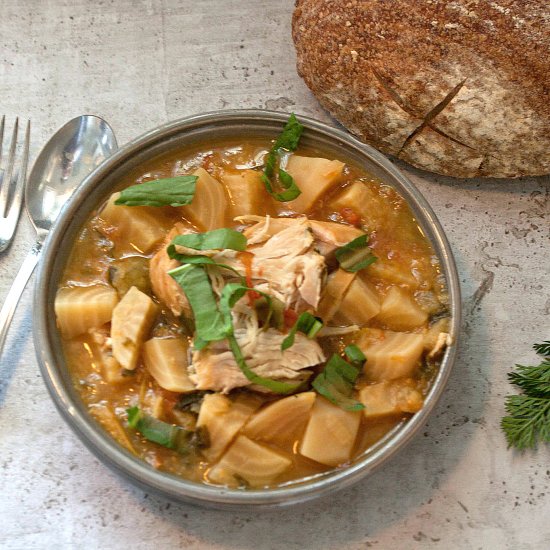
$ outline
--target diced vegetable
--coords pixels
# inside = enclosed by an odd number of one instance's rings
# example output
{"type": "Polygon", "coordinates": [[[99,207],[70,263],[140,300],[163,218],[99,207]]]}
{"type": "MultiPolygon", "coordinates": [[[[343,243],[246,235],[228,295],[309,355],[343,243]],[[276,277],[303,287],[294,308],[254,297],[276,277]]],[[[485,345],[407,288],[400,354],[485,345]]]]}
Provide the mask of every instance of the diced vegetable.
{"type": "Polygon", "coordinates": [[[369,419],[387,415],[406,413],[414,413],[420,410],[423,405],[423,398],[415,383],[412,379],[399,379],[391,381],[384,381],[363,387],[359,392],[359,398],[365,407],[364,410],[365,417],[369,419]]]}
{"type": "Polygon", "coordinates": [[[132,453],[137,454],[131,442],[120,421],[117,417],[111,406],[103,402],[90,406],[89,410],[91,415],[114,437],[116,441],[132,453]]]}
{"type": "Polygon", "coordinates": [[[136,287],[132,287],[118,304],[113,311],[111,331],[113,354],[122,367],[128,370],[135,370],[143,342],[158,312],[158,306],[152,301],[150,297],[140,291],[136,287]]]}
{"type": "Polygon", "coordinates": [[[207,472],[208,478],[212,482],[234,487],[244,484],[252,488],[259,488],[272,483],[284,472],[292,466],[292,460],[283,454],[263,445],[254,442],[244,436],[240,435],[217,464],[207,472]]]}
{"type": "Polygon", "coordinates": [[[363,326],[380,312],[380,299],[377,292],[372,285],[357,277],[350,285],[341,303],[338,315],[343,317],[348,323],[363,326]]]}
{"type": "Polygon", "coordinates": [[[187,342],[181,338],[153,338],[144,343],[143,348],[143,360],[146,368],[160,386],[165,389],[174,392],[180,393],[191,392],[195,390],[195,386],[189,378],[187,371],[188,363],[187,355],[188,347],[187,342]]]}
{"type": "Polygon", "coordinates": [[[311,415],[304,434],[299,450],[300,454],[317,462],[330,466],[336,466],[341,465],[350,460],[359,428],[362,413],[358,411],[345,411],[322,397],[317,397],[311,411],[311,415]]]}
{"type": "Polygon", "coordinates": [[[367,358],[365,372],[370,380],[375,381],[391,380],[411,376],[418,366],[423,350],[424,338],[422,334],[413,334],[372,329],[362,329],[355,342],[367,358]]]}
{"type": "Polygon", "coordinates": [[[261,211],[262,204],[268,196],[261,178],[261,174],[257,171],[253,170],[243,170],[235,173],[228,173],[224,174],[222,181],[226,188],[230,199],[230,203],[231,217],[253,214],[254,212],[261,211]]]}
{"type": "Polygon", "coordinates": [[[301,393],[284,398],[269,404],[254,414],[242,430],[243,434],[254,440],[275,444],[286,449],[291,449],[295,441],[301,437],[309,418],[310,412],[316,397],[315,391],[301,393]]]}
{"type": "Polygon", "coordinates": [[[182,215],[204,231],[222,228],[224,225],[225,212],[228,206],[225,191],[223,185],[202,168],[199,168],[192,174],[198,177],[196,184],[196,189],[192,204],[180,207],[182,215]]]}
{"type": "Polygon", "coordinates": [[[87,287],[81,287],[61,288],[56,295],[54,306],[58,326],[64,337],[70,338],[86,332],[93,328],[97,328],[110,321],[114,309],[118,302],[118,294],[112,287],[103,285],[95,285],[87,287]]]}
{"type": "Polygon", "coordinates": [[[119,196],[119,192],[111,196],[103,209],[98,216],[109,226],[106,234],[113,242],[118,253],[133,252],[147,253],[166,236],[167,228],[155,213],[155,209],[148,207],[117,206],[115,202],[119,196]]]}
{"type": "Polygon", "coordinates": [[[117,291],[121,299],[131,287],[135,286],[141,291],[147,294],[151,293],[151,284],[149,276],[149,258],[133,255],[117,259],[113,261],[109,269],[110,277],[110,282],[117,291]]]}
{"type": "Polygon", "coordinates": [[[300,196],[288,204],[295,212],[304,213],[308,211],[317,200],[341,179],[344,167],[344,163],[337,160],[331,160],[320,158],[305,157],[296,155],[292,155],[289,159],[287,165],[286,170],[294,179],[301,192],[300,196]]]}
{"type": "Polygon", "coordinates": [[[392,330],[401,331],[411,330],[415,328],[423,326],[427,322],[428,314],[418,306],[408,291],[396,286],[392,286],[389,290],[383,300],[378,314],[376,320],[382,323],[388,328],[392,330]]]}
{"type": "Polygon", "coordinates": [[[356,274],[348,272],[342,269],[338,269],[329,276],[321,298],[317,312],[326,325],[331,320],[339,309],[343,299],[351,284],[356,277],[356,274]]]}
{"type": "Polygon", "coordinates": [[[176,207],[186,205],[191,203],[195,192],[196,176],[177,176],[179,177],[168,178],[150,181],[144,183],[131,186],[123,190],[115,202],[116,205],[137,206],[151,206],[155,207],[168,206],[176,207]]]}
{"type": "Polygon", "coordinates": [[[204,395],[196,427],[204,427],[208,432],[210,439],[210,446],[202,452],[208,460],[213,462],[218,459],[223,452],[253,413],[262,403],[262,399],[252,394],[241,394],[233,400],[222,394],[215,393],[204,395]]]}
{"type": "Polygon", "coordinates": [[[416,289],[419,284],[409,268],[392,260],[379,256],[377,261],[370,265],[365,269],[364,274],[370,278],[368,279],[379,279],[385,282],[400,285],[405,285],[411,289],[416,289]]]}

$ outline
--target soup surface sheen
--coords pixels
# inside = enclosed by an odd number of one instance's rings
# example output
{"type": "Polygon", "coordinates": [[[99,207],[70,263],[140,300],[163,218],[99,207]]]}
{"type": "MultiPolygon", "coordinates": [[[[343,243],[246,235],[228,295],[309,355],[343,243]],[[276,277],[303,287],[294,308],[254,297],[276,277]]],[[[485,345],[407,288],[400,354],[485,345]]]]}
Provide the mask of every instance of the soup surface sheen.
{"type": "Polygon", "coordinates": [[[421,408],[448,338],[447,293],[438,260],[399,193],[356,166],[316,150],[300,147],[281,161],[303,193],[291,202],[278,202],[266,190],[261,180],[263,160],[272,143],[245,138],[165,154],[130,172],[120,183],[119,189],[154,180],[194,174],[198,177],[194,199],[189,206],[126,206],[113,204],[118,192],[101,204],[81,229],[60,283],[55,307],[65,355],[74,383],[89,411],[120,445],[159,469],[198,482],[244,488],[272,487],[345,466],[421,408]],[[219,307],[220,296],[228,283],[242,283],[256,290],[243,291],[230,310],[234,334],[247,366],[257,375],[288,387],[302,384],[290,395],[276,392],[244,375],[227,340],[196,343],[194,303],[190,305],[182,288],[167,272],[183,264],[167,255],[167,247],[177,234],[203,233],[221,228],[235,229],[247,237],[246,250],[175,248],[183,256],[207,257],[232,268],[190,265],[200,275],[206,273],[207,288],[219,307]],[[362,245],[357,261],[375,256],[371,264],[355,272],[346,270],[336,257],[337,250],[362,235],[368,236],[368,248],[362,245]],[[301,313],[308,312],[323,322],[310,331],[299,326],[292,346],[281,349],[301,313]],[[318,377],[334,354],[358,372],[350,381],[338,371],[318,377]],[[352,361],[343,351],[352,344],[365,355],[366,363],[352,361]]]}

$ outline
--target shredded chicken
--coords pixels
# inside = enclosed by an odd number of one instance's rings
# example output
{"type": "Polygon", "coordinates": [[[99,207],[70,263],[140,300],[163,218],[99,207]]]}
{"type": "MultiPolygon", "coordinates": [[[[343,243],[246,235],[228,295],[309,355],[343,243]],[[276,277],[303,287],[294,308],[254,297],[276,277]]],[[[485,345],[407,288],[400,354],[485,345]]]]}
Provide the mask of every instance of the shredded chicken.
{"type": "MultiPolygon", "coordinates": [[[[277,380],[298,380],[303,377],[305,369],[319,364],[325,360],[324,354],[317,342],[297,332],[294,344],[287,350],[281,352],[281,344],[286,335],[272,328],[265,330],[251,330],[243,327],[235,330],[235,336],[240,346],[248,366],[258,375],[277,380]]],[[[211,344],[205,349],[194,352],[192,364],[190,368],[190,378],[197,386],[198,390],[212,390],[227,393],[237,387],[249,386],[251,384],[239,368],[225,340],[211,344]]]]}

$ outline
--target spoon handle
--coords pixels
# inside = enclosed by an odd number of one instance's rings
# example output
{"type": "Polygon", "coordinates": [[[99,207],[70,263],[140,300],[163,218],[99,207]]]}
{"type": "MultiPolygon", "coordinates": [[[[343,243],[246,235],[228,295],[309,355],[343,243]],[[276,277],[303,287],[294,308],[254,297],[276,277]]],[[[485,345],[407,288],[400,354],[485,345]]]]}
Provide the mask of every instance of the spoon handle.
{"type": "Polygon", "coordinates": [[[42,239],[38,239],[23,262],[7,295],[0,311],[0,358],[2,355],[4,345],[12,318],[23,291],[39,260],[41,253],[43,243],[42,239]]]}

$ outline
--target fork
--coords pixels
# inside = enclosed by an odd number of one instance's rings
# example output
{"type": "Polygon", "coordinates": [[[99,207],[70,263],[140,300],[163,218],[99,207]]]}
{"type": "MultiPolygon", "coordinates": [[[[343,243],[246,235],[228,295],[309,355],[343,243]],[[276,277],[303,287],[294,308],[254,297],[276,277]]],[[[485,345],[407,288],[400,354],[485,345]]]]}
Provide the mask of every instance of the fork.
{"type": "Polygon", "coordinates": [[[13,129],[7,165],[2,164],[2,151],[4,138],[5,114],[0,121],[0,252],[5,251],[11,243],[20,215],[28,164],[30,132],[30,119],[27,123],[23,147],[20,159],[19,170],[15,172],[18,133],[19,129],[19,118],[16,118],[13,129]]]}

